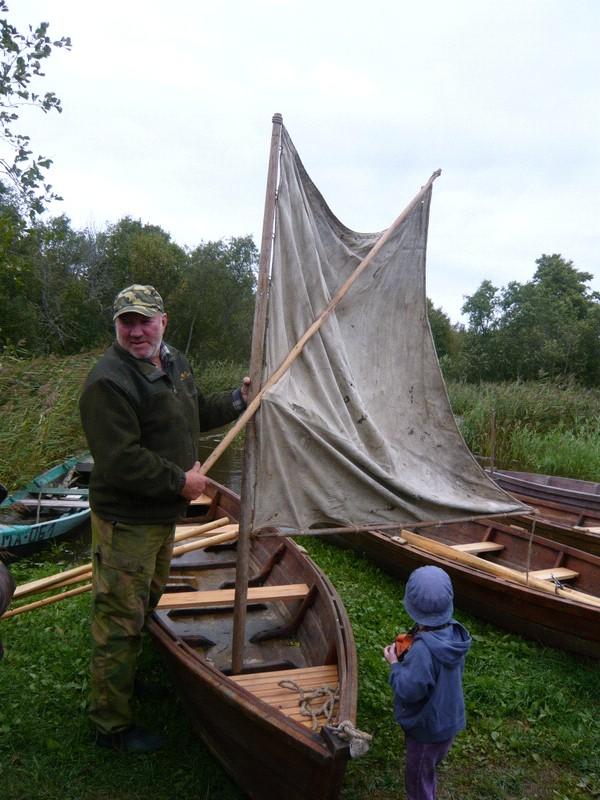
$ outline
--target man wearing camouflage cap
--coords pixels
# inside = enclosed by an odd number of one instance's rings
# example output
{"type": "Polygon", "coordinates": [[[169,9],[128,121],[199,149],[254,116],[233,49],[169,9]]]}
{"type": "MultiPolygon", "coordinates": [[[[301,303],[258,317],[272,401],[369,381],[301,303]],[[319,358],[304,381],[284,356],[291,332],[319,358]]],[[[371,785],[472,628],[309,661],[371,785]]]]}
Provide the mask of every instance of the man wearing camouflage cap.
{"type": "Polygon", "coordinates": [[[90,503],[92,514],[93,590],[91,691],[90,717],[96,728],[96,743],[125,752],[149,752],[162,746],[164,739],[133,725],[131,707],[137,658],[141,645],[141,634],[146,618],[158,602],[168,576],[176,521],[184,515],[187,504],[203,492],[206,482],[197,459],[197,445],[200,431],[222,426],[236,418],[246,405],[249,379],[245,378],[241,388],[204,398],[196,386],[189,363],[178,351],[162,342],[167,320],[160,294],[154,287],[135,284],[119,292],[113,306],[116,340],[89,373],[80,400],[81,420],[94,461],[90,482],[90,503]]]}

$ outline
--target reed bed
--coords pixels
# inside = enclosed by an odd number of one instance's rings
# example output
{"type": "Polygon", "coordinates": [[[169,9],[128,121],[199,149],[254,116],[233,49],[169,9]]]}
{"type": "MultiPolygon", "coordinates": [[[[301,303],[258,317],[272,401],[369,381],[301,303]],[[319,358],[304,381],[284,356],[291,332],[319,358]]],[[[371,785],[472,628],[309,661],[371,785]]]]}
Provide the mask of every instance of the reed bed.
{"type": "Polygon", "coordinates": [[[479,384],[449,383],[448,388],[450,400],[465,441],[474,454],[490,460],[494,446],[495,465],[500,468],[546,473],[595,481],[600,481],[600,390],[583,388],[572,384],[563,385],[544,382],[535,383],[479,384]]]}
{"type": "MultiPolygon", "coordinates": [[[[0,481],[11,490],[15,490],[44,470],[62,462],[68,457],[85,451],[87,447],[79,419],[78,399],[87,374],[100,355],[101,350],[67,357],[51,357],[26,360],[0,354],[0,481]]],[[[194,367],[202,390],[207,394],[240,385],[246,367],[230,362],[216,361],[194,367]]]]}

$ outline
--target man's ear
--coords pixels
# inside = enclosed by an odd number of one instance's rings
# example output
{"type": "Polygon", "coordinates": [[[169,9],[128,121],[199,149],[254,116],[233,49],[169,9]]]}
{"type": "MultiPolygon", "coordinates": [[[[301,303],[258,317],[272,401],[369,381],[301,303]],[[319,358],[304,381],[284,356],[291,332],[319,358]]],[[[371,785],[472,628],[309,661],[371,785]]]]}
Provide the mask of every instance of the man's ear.
{"type": "Polygon", "coordinates": [[[168,320],[168,315],[165,313],[163,313],[162,318],[162,330],[164,334],[164,332],[167,326],[168,320]]]}

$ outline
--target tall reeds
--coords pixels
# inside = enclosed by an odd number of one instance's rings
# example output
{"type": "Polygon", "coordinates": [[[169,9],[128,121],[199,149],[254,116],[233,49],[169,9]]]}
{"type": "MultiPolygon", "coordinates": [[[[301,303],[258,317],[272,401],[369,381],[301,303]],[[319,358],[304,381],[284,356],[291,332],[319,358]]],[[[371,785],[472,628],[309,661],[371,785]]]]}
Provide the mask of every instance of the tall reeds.
{"type": "MultiPolygon", "coordinates": [[[[0,354],[0,481],[12,492],[41,472],[87,449],[79,417],[78,400],[86,375],[100,355],[101,350],[65,357],[53,356],[28,360],[19,359],[7,354],[0,354]]],[[[229,362],[211,362],[194,370],[203,392],[207,394],[239,385],[247,367],[229,362]]]]}
{"type": "Polygon", "coordinates": [[[495,466],[502,468],[538,472],[600,481],[600,390],[586,389],[572,384],[562,385],[543,382],[501,384],[477,384],[449,383],[448,390],[452,406],[467,444],[476,455],[488,458],[492,456],[492,441],[495,449],[495,466]]]}

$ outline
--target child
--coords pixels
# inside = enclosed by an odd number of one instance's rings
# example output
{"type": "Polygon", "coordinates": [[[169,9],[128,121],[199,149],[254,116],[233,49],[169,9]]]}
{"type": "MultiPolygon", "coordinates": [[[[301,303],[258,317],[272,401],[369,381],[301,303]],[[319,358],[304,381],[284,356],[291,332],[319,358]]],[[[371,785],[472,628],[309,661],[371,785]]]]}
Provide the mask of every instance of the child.
{"type": "Polygon", "coordinates": [[[462,679],[465,657],[471,645],[471,638],[467,630],[453,618],[453,590],[450,576],[443,570],[434,566],[424,566],[412,572],[406,585],[404,599],[404,608],[415,622],[413,645],[397,659],[395,643],[384,648],[384,656],[391,666],[389,680],[393,690],[395,718],[404,730],[406,751],[405,778],[406,800],[436,800],[436,767],[448,752],[456,734],[465,727],[465,714],[462,679]]]}

